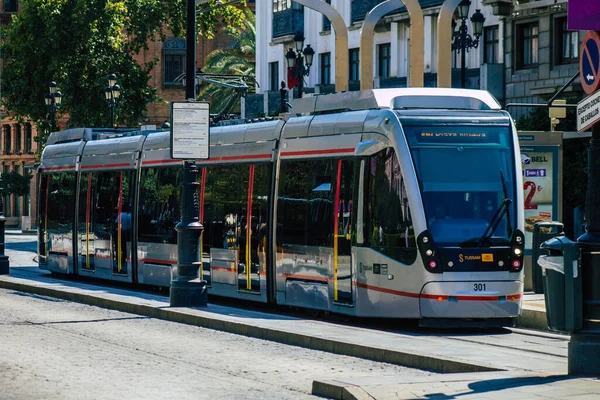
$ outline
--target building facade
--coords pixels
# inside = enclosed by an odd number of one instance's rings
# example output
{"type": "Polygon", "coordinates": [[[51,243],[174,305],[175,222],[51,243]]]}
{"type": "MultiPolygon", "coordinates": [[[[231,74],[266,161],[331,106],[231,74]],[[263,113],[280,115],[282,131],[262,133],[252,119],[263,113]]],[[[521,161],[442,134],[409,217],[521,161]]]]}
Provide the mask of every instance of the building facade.
{"type": "MultiPolygon", "coordinates": [[[[483,30],[476,47],[467,50],[465,63],[466,81],[464,87],[489,90],[504,106],[514,103],[540,103],[546,101],[578,71],[579,48],[583,33],[568,31],[566,25],[567,0],[471,0],[469,17],[479,10],[485,18],[483,30]]],[[[257,56],[256,73],[260,87],[256,92],[265,93],[265,103],[270,99],[279,98],[273,93],[279,90],[281,81],[289,81],[285,55],[289,48],[294,48],[294,35],[298,32],[304,33],[305,41],[316,51],[310,73],[305,79],[304,93],[325,93],[334,91],[335,51],[335,36],[328,20],[315,11],[289,0],[257,0],[257,56]]],[[[407,87],[410,68],[410,20],[406,9],[402,8],[382,17],[375,28],[373,52],[373,87],[407,87]]],[[[327,0],[343,18],[348,32],[348,58],[349,90],[358,90],[360,85],[360,32],[366,13],[384,0],[327,0]]],[[[438,17],[444,0],[419,0],[424,16],[424,86],[437,86],[437,68],[438,17]]],[[[452,66],[452,87],[461,87],[461,53],[453,50],[450,62],[452,66]]],[[[559,98],[583,95],[577,78],[559,98]]],[[[509,110],[515,118],[530,112],[531,108],[510,106],[509,110]]],[[[473,24],[467,19],[468,33],[473,37],[473,24]]],[[[447,33],[457,37],[458,27],[447,33]]],[[[266,105],[265,112],[274,108],[266,105]]]]}

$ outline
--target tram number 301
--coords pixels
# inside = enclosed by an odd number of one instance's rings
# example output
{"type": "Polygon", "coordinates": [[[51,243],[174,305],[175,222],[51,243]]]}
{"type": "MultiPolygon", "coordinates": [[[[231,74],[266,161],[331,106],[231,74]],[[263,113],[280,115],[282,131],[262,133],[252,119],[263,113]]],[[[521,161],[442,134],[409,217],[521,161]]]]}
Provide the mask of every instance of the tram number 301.
{"type": "Polygon", "coordinates": [[[473,286],[473,290],[476,291],[485,291],[486,289],[486,284],[484,283],[475,283],[473,286]]]}

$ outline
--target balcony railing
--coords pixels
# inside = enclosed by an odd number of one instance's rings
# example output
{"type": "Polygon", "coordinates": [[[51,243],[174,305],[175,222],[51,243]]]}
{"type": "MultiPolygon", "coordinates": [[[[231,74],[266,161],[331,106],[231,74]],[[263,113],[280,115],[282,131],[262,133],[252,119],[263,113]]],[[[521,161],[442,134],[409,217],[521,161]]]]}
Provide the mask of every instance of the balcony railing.
{"type": "Polygon", "coordinates": [[[292,7],[285,10],[273,13],[273,31],[272,36],[275,38],[289,35],[293,35],[298,32],[304,32],[304,8],[292,2],[292,7]]]}

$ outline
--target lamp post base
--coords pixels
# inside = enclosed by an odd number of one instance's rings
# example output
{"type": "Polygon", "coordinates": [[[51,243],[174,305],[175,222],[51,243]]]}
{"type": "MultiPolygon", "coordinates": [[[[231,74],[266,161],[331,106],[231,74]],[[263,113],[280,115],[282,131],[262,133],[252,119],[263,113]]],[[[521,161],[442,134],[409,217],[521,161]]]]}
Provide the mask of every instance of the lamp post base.
{"type": "Polygon", "coordinates": [[[592,375],[596,376],[600,375],[600,363],[597,361],[600,360],[600,334],[577,333],[571,334],[568,346],[568,375],[592,375]]]}
{"type": "Polygon", "coordinates": [[[170,307],[206,307],[208,302],[207,298],[207,281],[196,279],[191,281],[171,281],[170,294],[170,307]]]}

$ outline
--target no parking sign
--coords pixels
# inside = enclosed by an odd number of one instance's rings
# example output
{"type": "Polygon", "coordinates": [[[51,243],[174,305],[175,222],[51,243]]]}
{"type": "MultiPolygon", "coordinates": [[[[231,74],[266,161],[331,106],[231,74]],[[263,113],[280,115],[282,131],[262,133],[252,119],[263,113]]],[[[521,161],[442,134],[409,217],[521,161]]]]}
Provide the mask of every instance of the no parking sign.
{"type": "Polygon", "coordinates": [[[600,35],[595,31],[588,31],[584,37],[581,47],[580,58],[580,78],[583,89],[588,94],[594,93],[600,86],[600,35]]]}

